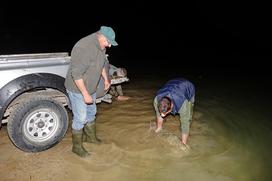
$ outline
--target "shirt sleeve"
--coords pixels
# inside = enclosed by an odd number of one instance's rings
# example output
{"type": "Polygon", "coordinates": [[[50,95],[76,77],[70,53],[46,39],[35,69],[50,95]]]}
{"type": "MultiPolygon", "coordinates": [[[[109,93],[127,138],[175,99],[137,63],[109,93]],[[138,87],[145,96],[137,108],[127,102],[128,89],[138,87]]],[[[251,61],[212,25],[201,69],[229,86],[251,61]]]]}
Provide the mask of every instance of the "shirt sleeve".
{"type": "Polygon", "coordinates": [[[153,105],[155,110],[156,116],[157,118],[161,118],[163,121],[163,119],[160,114],[158,109],[158,105],[157,96],[154,98],[153,105]]]}
{"type": "Polygon", "coordinates": [[[71,74],[74,80],[82,79],[84,74],[88,68],[89,64],[89,61],[90,57],[89,57],[87,52],[83,48],[77,47],[75,47],[72,52],[71,57],[71,74]]]}

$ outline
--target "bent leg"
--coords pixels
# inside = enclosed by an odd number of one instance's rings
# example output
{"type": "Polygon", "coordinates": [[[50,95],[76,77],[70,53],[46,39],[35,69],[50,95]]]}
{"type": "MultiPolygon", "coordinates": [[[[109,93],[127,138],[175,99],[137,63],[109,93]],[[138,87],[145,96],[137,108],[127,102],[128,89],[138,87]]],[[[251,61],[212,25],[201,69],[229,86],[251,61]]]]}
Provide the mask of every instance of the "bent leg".
{"type": "Polygon", "coordinates": [[[182,142],[185,144],[187,144],[188,139],[189,135],[190,127],[192,119],[193,110],[192,105],[192,103],[185,100],[182,106],[179,111],[180,119],[181,128],[182,138],[182,142]]]}

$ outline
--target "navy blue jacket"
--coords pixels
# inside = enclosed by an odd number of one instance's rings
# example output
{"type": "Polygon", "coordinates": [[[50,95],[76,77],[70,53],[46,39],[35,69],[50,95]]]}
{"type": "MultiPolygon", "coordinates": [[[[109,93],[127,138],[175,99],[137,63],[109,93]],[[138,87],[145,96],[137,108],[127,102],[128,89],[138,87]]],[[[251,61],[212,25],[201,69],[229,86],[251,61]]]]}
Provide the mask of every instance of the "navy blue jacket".
{"type": "Polygon", "coordinates": [[[183,78],[176,78],[178,79],[173,79],[168,81],[162,88],[157,91],[157,99],[158,103],[160,101],[162,97],[166,96],[170,98],[173,103],[174,106],[173,107],[172,113],[175,114],[177,113],[186,99],[190,102],[192,98],[195,94],[195,88],[193,84],[189,81],[183,78]]]}

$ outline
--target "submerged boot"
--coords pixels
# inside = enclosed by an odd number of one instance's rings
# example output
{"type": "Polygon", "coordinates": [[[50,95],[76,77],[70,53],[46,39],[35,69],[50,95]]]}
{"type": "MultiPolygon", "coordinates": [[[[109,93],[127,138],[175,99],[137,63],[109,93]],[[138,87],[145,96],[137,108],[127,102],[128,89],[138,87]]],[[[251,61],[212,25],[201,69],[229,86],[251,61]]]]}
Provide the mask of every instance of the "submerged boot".
{"type": "Polygon", "coordinates": [[[82,129],[80,130],[72,130],[72,144],[73,142],[72,152],[73,152],[80,156],[81,157],[86,157],[90,155],[83,146],[82,137],[83,133],[82,129]]]}
{"type": "Polygon", "coordinates": [[[96,128],[95,123],[87,123],[84,127],[84,141],[87,142],[91,143],[100,144],[102,141],[96,137],[96,128]]]}

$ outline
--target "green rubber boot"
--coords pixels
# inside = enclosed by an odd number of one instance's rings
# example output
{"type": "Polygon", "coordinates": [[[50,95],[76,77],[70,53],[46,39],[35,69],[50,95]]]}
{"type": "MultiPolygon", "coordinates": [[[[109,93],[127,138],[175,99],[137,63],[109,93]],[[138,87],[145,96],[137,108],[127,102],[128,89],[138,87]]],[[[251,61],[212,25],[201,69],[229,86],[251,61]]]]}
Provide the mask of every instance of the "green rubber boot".
{"type": "Polygon", "coordinates": [[[80,156],[81,157],[86,157],[90,155],[87,151],[83,146],[82,137],[83,133],[82,129],[80,130],[72,130],[72,144],[73,142],[72,152],[73,152],[80,156]]]}
{"type": "Polygon", "coordinates": [[[100,144],[102,141],[96,137],[96,127],[94,122],[92,123],[88,123],[85,125],[83,131],[84,129],[84,141],[89,143],[100,144]]]}

